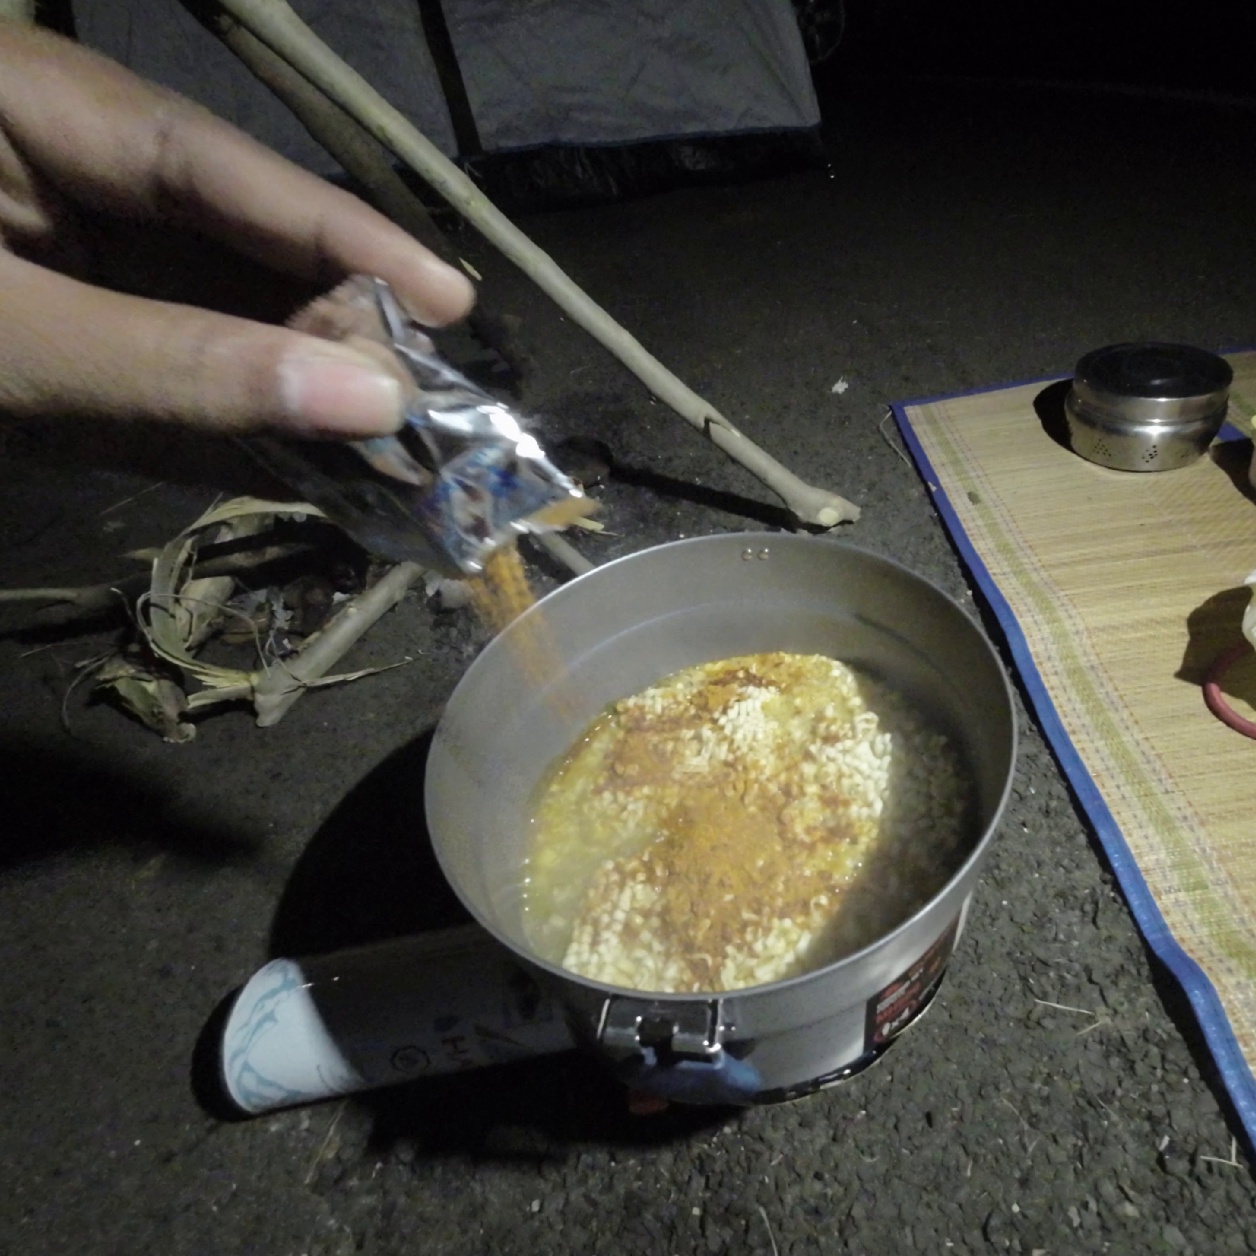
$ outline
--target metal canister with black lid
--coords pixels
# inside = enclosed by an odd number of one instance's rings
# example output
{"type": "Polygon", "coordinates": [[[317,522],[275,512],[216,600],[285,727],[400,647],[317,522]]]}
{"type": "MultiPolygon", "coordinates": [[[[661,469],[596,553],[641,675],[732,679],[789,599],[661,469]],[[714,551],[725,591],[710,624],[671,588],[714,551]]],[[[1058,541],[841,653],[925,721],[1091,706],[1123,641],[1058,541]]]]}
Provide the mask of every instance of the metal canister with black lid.
{"type": "Polygon", "coordinates": [[[1216,354],[1193,346],[1149,341],[1111,345],[1088,353],[1079,361],[1065,405],[1071,446],[1076,453],[1094,463],[1118,470],[1143,472],[1179,469],[1196,461],[1214,440],[1225,419],[1233,373],[1229,363],[1216,354]]]}

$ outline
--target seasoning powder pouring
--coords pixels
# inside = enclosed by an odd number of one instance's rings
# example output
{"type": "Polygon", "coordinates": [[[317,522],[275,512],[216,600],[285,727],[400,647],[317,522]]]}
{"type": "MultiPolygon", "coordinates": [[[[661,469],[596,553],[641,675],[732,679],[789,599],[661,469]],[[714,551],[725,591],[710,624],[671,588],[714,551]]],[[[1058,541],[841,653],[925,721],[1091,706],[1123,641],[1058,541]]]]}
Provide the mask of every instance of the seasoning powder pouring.
{"type": "Polygon", "coordinates": [[[394,561],[414,561],[453,577],[481,576],[490,555],[525,533],[562,529],[593,510],[594,503],[552,463],[513,409],[478,387],[437,356],[433,343],[404,311],[388,285],[378,278],[354,276],[301,312],[290,324],[299,330],[352,345],[392,369],[407,390],[404,426],[397,435],[341,443],[260,436],[245,438],[244,445],[264,465],[371,552],[394,561]]]}

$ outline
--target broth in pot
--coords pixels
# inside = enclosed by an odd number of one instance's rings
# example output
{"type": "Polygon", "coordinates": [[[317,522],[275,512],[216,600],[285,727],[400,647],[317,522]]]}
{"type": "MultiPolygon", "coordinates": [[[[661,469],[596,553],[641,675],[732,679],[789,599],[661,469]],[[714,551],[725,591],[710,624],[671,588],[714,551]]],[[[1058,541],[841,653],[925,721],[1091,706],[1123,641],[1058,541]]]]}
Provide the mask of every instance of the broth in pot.
{"type": "Polygon", "coordinates": [[[955,746],[919,709],[885,683],[826,656],[765,652],[692,666],[608,707],[542,782],[532,814],[524,903],[524,931],[538,954],[578,975],[630,989],[675,993],[727,991],[771,983],[826,966],[880,938],[941,890],[972,847],[974,816],[969,775],[955,746]]]}

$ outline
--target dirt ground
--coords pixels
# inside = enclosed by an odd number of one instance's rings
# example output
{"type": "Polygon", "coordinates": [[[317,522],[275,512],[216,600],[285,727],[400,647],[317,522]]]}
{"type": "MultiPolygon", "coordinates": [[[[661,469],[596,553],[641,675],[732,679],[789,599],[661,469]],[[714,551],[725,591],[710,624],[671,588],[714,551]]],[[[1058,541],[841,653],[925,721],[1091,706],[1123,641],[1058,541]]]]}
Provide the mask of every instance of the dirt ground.
{"type": "MultiPolygon", "coordinates": [[[[193,743],[171,747],[69,683],[108,638],[28,631],[10,608],[0,623],[0,1030],[5,1118],[0,1128],[0,1253],[333,1256],[357,1252],[580,1256],[623,1249],[656,1253],[1225,1254],[1256,1251],[1253,1165],[1176,988],[1156,969],[1033,721],[1025,712],[1014,795],[940,998],[878,1065],[842,1087],[791,1105],[735,1113],[683,1110],[637,1119],[596,1065],[571,1054],[232,1123],[198,1102],[191,1062],[214,1006],[272,953],[309,953],[415,929],[431,872],[418,853],[420,790],[407,749],[427,730],[484,637],[467,611],[436,613],[416,594],[380,623],[348,661],[356,667],[415,660],[350,686],[306,695],[278,727],[259,731],[242,711],[207,718],[193,743]]],[[[1134,96],[937,84],[910,89],[865,79],[825,103],[833,169],[735,188],[676,192],[627,205],[533,216],[522,225],[650,348],[784,462],[859,501],[865,513],[842,539],[891,556],[965,599],[966,577],[884,414],[887,402],[1064,373],[1091,347],[1147,336],[1225,349],[1256,344],[1256,109],[1134,96]]],[[[460,246],[484,275],[484,301],[521,318],[532,369],[523,394],[546,436],[597,435],[631,471],[601,490],[608,533],[576,542],[595,562],[684,535],[772,527],[766,492],[671,415],[487,249],[468,237],[460,246]]],[[[0,586],[107,580],[132,569],[120,553],[167,540],[232,480],[227,455],[135,459],[119,438],[113,464],[58,464],[57,441],[11,438],[0,461],[0,586]]]]}

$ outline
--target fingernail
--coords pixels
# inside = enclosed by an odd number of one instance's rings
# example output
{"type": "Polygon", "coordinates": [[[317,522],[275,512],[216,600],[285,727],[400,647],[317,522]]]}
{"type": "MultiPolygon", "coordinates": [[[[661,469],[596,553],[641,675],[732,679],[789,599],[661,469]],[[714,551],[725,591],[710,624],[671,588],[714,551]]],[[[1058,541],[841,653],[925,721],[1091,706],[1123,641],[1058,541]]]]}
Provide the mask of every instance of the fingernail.
{"type": "Polygon", "coordinates": [[[402,421],[402,392],[399,380],[352,351],[331,343],[316,344],[291,351],[279,364],[280,397],[293,428],[354,437],[389,434],[398,430],[402,421]]]}
{"type": "Polygon", "coordinates": [[[414,315],[422,324],[429,326],[443,326],[465,317],[475,304],[475,288],[465,274],[433,256],[421,259],[420,273],[416,280],[406,288],[407,304],[414,315]]]}

